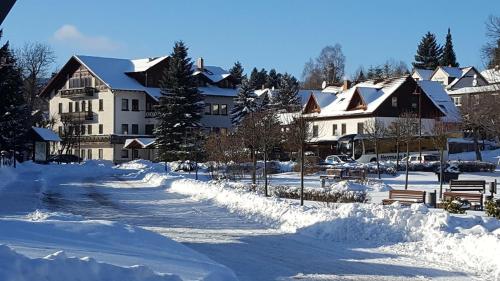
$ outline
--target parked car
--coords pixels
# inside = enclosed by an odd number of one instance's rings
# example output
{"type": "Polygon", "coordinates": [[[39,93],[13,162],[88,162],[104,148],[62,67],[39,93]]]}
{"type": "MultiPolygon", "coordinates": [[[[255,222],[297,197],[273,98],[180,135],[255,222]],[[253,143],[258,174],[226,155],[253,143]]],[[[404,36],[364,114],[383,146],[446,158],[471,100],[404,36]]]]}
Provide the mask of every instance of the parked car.
{"type": "Polygon", "coordinates": [[[331,165],[335,164],[348,163],[352,163],[356,161],[347,155],[330,155],[325,158],[324,164],[331,165]]]}
{"type": "Polygon", "coordinates": [[[69,163],[78,162],[82,161],[82,158],[72,154],[62,154],[58,155],[53,155],[49,158],[49,162],[65,163],[69,163]]]}
{"type": "MultiPolygon", "coordinates": [[[[421,157],[422,157],[421,159],[419,154],[414,154],[409,156],[409,160],[408,162],[412,164],[425,163],[437,162],[440,160],[438,155],[432,154],[422,154],[421,157]]],[[[405,163],[407,157],[405,157],[400,161],[403,163],[405,163]]]]}

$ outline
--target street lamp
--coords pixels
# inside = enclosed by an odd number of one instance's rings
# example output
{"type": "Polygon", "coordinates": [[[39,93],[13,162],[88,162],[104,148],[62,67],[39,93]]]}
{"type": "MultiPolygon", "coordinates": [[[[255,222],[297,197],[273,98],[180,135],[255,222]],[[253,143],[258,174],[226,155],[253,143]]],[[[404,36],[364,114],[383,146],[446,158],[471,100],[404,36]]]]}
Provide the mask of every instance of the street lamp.
{"type": "Polygon", "coordinates": [[[422,106],[421,102],[422,98],[421,99],[422,93],[420,88],[417,84],[413,93],[413,95],[418,95],[418,100],[419,98],[418,105],[418,116],[419,120],[418,137],[419,158],[419,160],[420,164],[422,161],[422,147],[421,143],[422,133],[421,127],[422,129],[422,121],[421,110],[422,106]]]}

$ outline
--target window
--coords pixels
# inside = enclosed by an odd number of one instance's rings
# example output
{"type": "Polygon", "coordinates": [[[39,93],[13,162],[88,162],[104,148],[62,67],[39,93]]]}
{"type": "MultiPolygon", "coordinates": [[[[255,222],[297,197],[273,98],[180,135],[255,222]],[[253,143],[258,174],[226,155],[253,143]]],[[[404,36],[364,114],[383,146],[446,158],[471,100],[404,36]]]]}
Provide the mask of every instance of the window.
{"type": "Polygon", "coordinates": [[[103,134],[103,124],[99,124],[99,134],[103,134]]]}
{"type": "Polygon", "coordinates": [[[146,102],[146,111],[153,111],[153,104],[150,102],[146,102]]]}
{"type": "MultiPolygon", "coordinates": [[[[75,112],[79,112],[80,110],[80,104],[77,102],[75,102],[75,112]]],[[[83,102],[82,105],[83,107],[83,102]]]]}
{"type": "Polygon", "coordinates": [[[61,126],[58,127],[58,132],[59,136],[62,136],[63,132],[63,127],[61,126]]]}
{"type": "Polygon", "coordinates": [[[98,149],[98,159],[103,159],[103,149],[98,149]]]}
{"type": "Polygon", "coordinates": [[[99,111],[103,111],[104,110],[103,107],[103,99],[99,99],[99,111]]]}
{"type": "Polygon", "coordinates": [[[137,124],[132,124],[132,134],[136,134],[135,135],[139,134],[139,125],[137,124]]]}
{"type": "Polygon", "coordinates": [[[69,79],[69,88],[76,88],[91,87],[92,85],[92,77],[90,76],[82,76],[80,77],[74,77],[69,79]]]}
{"type": "Polygon", "coordinates": [[[313,137],[318,137],[319,129],[318,125],[313,125],[313,131],[312,133],[313,137]]]}
{"type": "Polygon", "coordinates": [[[68,112],[73,112],[73,103],[71,102],[69,102],[68,112]]]}
{"type": "Polygon", "coordinates": [[[341,134],[344,135],[346,134],[346,125],[347,124],[343,123],[341,125],[341,134]]]}
{"type": "Polygon", "coordinates": [[[81,125],[80,127],[81,129],[80,128],[81,132],[80,130],[82,136],[83,135],[85,134],[85,125],[81,125]]]}
{"type": "Polygon", "coordinates": [[[218,115],[220,114],[219,105],[220,104],[212,104],[212,114],[214,115],[218,115]]]}
{"type": "Polygon", "coordinates": [[[92,158],[92,149],[88,149],[87,152],[87,159],[91,160],[92,158]]]}
{"type": "Polygon", "coordinates": [[[88,101],[88,106],[87,110],[88,112],[92,112],[92,101],[88,101]]]}
{"type": "Polygon", "coordinates": [[[128,124],[123,124],[121,125],[122,129],[122,134],[128,134],[128,124]]]}
{"type": "Polygon", "coordinates": [[[92,125],[90,124],[88,125],[87,126],[87,132],[90,136],[92,133],[92,125]]]}
{"type": "Polygon", "coordinates": [[[139,158],[139,151],[138,149],[134,149],[133,151],[132,149],[132,158],[135,159],[139,158]]]}
{"type": "Polygon", "coordinates": [[[153,135],[154,133],[154,125],[152,124],[146,124],[145,127],[145,134],[148,135],[153,135]]]}
{"type": "Polygon", "coordinates": [[[139,111],[139,100],[137,99],[132,99],[132,111],[139,111]]]}
{"type": "Polygon", "coordinates": [[[85,110],[86,112],[86,102],[85,101],[81,101],[81,105],[83,113],[85,110]]]}
{"type": "Polygon", "coordinates": [[[211,110],[212,108],[210,103],[205,103],[205,115],[210,115],[212,114],[212,110],[211,110]]]}
{"type": "Polygon", "coordinates": [[[453,97],[453,101],[456,106],[461,106],[462,104],[462,99],[459,95],[458,97],[453,97]]]}
{"type": "Polygon", "coordinates": [[[398,101],[397,97],[392,97],[392,107],[396,107],[397,109],[398,105],[398,101]]]}
{"type": "Polygon", "coordinates": [[[480,103],[480,97],[477,95],[472,96],[474,97],[474,101],[475,105],[479,105],[480,103]]]}
{"type": "Polygon", "coordinates": [[[360,122],[358,122],[357,125],[357,133],[359,134],[363,134],[364,132],[364,123],[360,122]]]}
{"type": "Polygon", "coordinates": [[[64,104],[60,103],[58,105],[58,112],[60,115],[63,111],[63,105],[64,104]]]}
{"type": "Polygon", "coordinates": [[[85,151],[86,152],[83,148],[80,152],[80,157],[83,159],[85,159],[85,153],[86,155],[85,151]]]}
{"type": "Polygon", "coordinates": [[[129,108],[128,99],[122,99],[122,111],[129,111],[129,108]]]}
{"type": "Polygon", "coordinates": [[[121,158],[128,158],[129,156],[129,151],[125,149],[124,149],[122,150],[121,151],[121,158]]]}
{"type": "Polygon", "coordinates": [[[220,107],[220,114],[223,115],[228,115],[228,111],[227,104],[221,104],[220,107]]]}
{"type": "Polygon", "coordinates": [[[333,124],[332,127],[332,135],[334,136],[338,135],[338,128],[337,124],[333,124]]]}

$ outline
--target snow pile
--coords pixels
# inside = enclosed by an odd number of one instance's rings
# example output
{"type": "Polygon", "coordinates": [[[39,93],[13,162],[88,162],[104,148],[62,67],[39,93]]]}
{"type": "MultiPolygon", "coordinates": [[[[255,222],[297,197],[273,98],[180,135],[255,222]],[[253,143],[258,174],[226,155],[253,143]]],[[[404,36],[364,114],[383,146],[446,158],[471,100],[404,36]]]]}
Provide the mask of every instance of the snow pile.
{"type": "Polygon", "coordinates": [[[291,172],[292,172],[294,168],[297,164],[296,162],[292,161],[281,161],[279,162],[278,162],[280,173],[291,172]]]}
{"type": "Polygon", "coordinates": [[[169,191],[189,195],[198,200],[211,200],[215,203],[247,217],[279,228],[287,232],[297,232],[334,241],[368,241],[378,244],[386,244],[401,243],[409,254],[425,255],[438,260],[445,256],[447,260],[451,260],[467,267],[472,271],[483,272],[491,274],[500,267],[500,221],[495,219],[472,216],[453,216],[443,212],[431,212],[423,205],[414,204],[411,208],[403,208],[397,203],[390,206],[384,206],[376,204],[338,204],[333,208],[314,206],[300,206],[294,201],[263,197],[253,193],[227,187],[224,183],[217,184],[200,182],[185,179],[172,182],[169,191]]]}
{"type": "MultiPolygon", "coordinates": [[[[497,150],[487,150],[481,151],[481,153],[483,160],[484,161],[492,163],[497,164],[500,156],[500,149],[495,149],[497,150]]],[[[476,155],[474,151],[469,151],[471,152],[466,152],[451,154],[448,155],[449,160],[473,161],[477,160],[476,159],[476,155]]]]}
{"type": "Polygon", "coordinates": [[[160,281],[176,281],[181,280],[178,276],[169,274],[161,274],[153,272],[150,268],[143,266],[138,266],[122,267],[106,263],[101,263],[89,257],[78,258],[74,257],[67,257],[63,251],[56,252],[43,258],[36,258],[32,259],[18,253],[6,246],[0,244],[0,280],[30,281],[35,280],[61,281],[72,280],[100,281],[101,280],[160,281]]]}
{"type": "Polygon", "coordinates": [[[330,186],[331,189],[335,191],[365,191],[363,192],[371,191],[375,191],[380,192],[392,190],[392,188],[388,185],[380,181],[368,180],[367,181],[362,183],[355,181],[346,180],[344,181],[340,181],[335,183],[330,186]]]}

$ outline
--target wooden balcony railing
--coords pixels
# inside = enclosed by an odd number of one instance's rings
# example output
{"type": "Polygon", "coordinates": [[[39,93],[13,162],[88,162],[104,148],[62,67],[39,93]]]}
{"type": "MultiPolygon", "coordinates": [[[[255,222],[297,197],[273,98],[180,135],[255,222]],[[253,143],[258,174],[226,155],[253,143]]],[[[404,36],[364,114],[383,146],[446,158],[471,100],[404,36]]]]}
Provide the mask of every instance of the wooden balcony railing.
{"type": "Polygon", "coordinates": [[[94,97],[94,96],[97,91],[97,89],[93,87],[84,87],[80,88],[64,89],[60,90],[61,96],[61,97],[70,98],[83,98],[94,97]]]}
{"type": "Polygon", "coordinates": [[[82,122],[87,121],[94,121],[94,113],[91,111],[87,111],[83,112],[69,112],[61,113],[60,115],[62,120],[68,121],[72,121],[76,122],[78,121],[82,122]]]}

